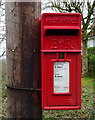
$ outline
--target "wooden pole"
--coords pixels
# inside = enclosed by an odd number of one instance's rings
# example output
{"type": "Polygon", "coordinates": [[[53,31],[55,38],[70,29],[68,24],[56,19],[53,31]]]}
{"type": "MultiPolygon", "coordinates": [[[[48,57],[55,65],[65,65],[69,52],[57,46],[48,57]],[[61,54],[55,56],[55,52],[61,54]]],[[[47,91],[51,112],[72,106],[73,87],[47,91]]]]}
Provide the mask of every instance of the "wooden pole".
{"type": "Polygon", "coordinates": [[[10,3],[6,3],[5,7],[6,15],[6,34],[7,40],[6,44],[7,50],[7,61],[8,79],[7,83],[8,93],[8,117],[11,118],[19,118],[36,119],[40,120],[42,119],[41,100],[41,69],[40,63],[41,65],[40,58],[40,20],[39,20],[41,12],[41,3],[39,2],[21,2],[23,3],[16,2],[12,2],[10,3]]]}

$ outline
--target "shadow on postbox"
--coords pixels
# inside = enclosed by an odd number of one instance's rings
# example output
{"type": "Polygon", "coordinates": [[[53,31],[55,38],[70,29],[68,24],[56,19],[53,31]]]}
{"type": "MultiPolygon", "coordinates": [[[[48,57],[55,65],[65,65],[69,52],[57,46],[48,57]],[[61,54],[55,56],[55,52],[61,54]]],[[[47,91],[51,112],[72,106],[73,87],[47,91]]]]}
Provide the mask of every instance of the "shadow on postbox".
{"type": "Polygon", "coordinates": [[[81,107],[81,14],[77,13],[44,13],[43,15],[42,13],[41,26],[41,44],[42,68],[42,108],[45,110],[67,110],[80,109],[81,107]]]}

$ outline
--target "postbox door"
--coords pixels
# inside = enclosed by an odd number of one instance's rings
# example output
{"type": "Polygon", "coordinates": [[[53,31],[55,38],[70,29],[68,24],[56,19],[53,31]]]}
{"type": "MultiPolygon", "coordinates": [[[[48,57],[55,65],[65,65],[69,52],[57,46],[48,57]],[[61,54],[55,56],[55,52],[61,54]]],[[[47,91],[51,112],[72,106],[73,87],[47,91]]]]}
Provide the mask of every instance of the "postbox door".
{"type": "MultiPolygon", "coordinates": [[[[45,88],[44,92],[46,92],[43,94],[47,93],[45,97],[44,98],[44,102],[46,105],[44,106],[64,106],[62,105],[66,106],[77,105],[77,99],[78,93],[80,97],[80,91],[78,91],[78,76],[76,75],[81,74],[76,72],[81,72],[77,70],[81,66],[77,66],[79,65],[78,62],[80,58],[79,55],[81,54],[75,53],[67,53],[69,54],[63,53],[63,56],[65,55],[65,59],[64,57],[62,59],[58,58],[60,53],[45,53],[44,55],[43,53],[43,58],[45,62],[43,64],[44,78],[45,76],[44,81],[45,79],[44,88],[45,88]],[[67,69],[65,70],[63,70],[63,73],[62,73],[62,69],[59,68],[58,67],[58,71],[61,73],[58,73],[58,74],[60,78],[60,75],[63,75],[61,79],[59,78],[59,79],[54,77],[55,73],[56,75],[57,69],[54,70],[54,68],[57,64],[57,66],[60,64],[64,64],[64,68],[63,69],[67,69]],[[57,81],[58,83],[59,87],[59,91],[58,93],[58,89],[56,93],[57,81]],[[62,85],[64,88],[64,89],[62,89],[62,85]],[[67,87],[66,90],[65,87],[66,87],[67,87]],[[64,76],[65,74],[65,78],[64,76]],[[64,73],[65,72],[67,73],[64,73]],[[62,91],[63,90],[63,93],[62,91]]],[[[62,67],[62,65],[60,66],[62,67]]]]}

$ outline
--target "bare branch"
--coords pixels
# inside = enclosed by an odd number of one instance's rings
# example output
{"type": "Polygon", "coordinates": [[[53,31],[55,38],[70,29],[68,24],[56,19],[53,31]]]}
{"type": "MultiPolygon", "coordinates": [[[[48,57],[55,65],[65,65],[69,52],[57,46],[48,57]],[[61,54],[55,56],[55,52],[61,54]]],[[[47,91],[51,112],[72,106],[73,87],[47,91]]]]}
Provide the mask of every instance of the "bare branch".
{"type": "Polygon", "coordinates": [[[90,36],[94,36],[95,32],[95,26],[92,25],[87,29],[90,30],[87,34],[87,36],[92,37],[90,36]]]}
{"type": "Polygon", "coordinates": [[[95,1],[94,1],[91,8],[90,9],[89,11],[88,9],[88,13],[87,20],[84,26],[84,29],[87,29],[90,23],[90,19],[92,14],[93,14],[95,6],[95,1]]]}
{"type": "Polygon", "coordinates": [[[4,51],[0,56],[0,58],[4,56],[6,52],[4,51]]]}

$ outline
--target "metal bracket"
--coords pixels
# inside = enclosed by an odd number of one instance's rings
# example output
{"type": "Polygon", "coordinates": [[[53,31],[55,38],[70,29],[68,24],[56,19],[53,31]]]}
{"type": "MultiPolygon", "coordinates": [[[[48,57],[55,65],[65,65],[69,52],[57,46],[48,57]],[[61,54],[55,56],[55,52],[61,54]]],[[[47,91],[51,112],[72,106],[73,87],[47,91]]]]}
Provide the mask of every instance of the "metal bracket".
{"type": "Polygon", "coordinates": [[[9,85],[6,85],[8,89],[13,89],[17,90],[30,91],[41,91],[41,89],[35,88],[20,88],[9,85]]]}

